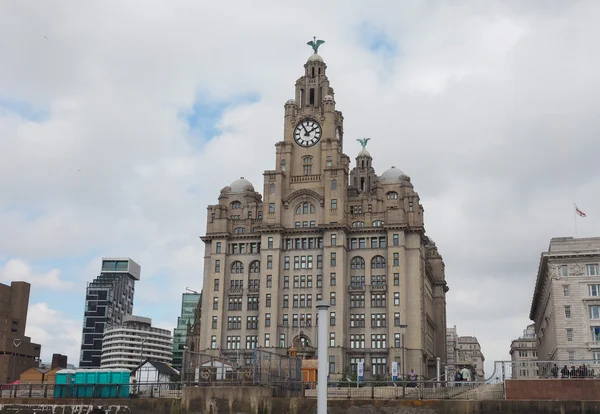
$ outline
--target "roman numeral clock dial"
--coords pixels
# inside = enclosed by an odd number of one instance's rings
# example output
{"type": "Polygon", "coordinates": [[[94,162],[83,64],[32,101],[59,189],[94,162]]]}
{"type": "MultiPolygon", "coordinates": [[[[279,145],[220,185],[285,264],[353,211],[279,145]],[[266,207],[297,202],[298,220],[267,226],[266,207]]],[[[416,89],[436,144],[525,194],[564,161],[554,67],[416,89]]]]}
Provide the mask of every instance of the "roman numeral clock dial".
{"type": "Polygon", "coordinates": [[[321,127],[318,122],[311,120],[304,120],[297,125],[294,131],[294,139],[297,144],[303,147],[309,147],[313,146],[319,142],[321,138],[321,127]]]}

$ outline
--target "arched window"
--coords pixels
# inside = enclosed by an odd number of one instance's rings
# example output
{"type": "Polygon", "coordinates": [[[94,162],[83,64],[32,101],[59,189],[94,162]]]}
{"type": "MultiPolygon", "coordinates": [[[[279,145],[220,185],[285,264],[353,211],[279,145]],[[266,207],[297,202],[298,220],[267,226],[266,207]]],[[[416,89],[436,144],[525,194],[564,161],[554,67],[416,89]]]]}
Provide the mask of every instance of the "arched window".
{"type": "Polygon", "coordinates": [[[357,221],[352,223],[352,227],[364,227],[364,222],[362,221],[357,221]]]}
{"type": "Polygon", "coordinates": [[[239,234],[246,233],[246,229],[243,227],[238,227],[234,229],[234,233],[236,234],[239,234]]]}
{"type": "Polygon", "coordinates": [[[231,208],[234,209],[241,209],[242,207],[242,206],[241,202],[237,201],[235,201],[231,203],[231,208]]]}
{"type": "Polygon", "coordinates": [[[257,215],[257,218],[260,220],[262,220],[262,211],[259,211],[257,215]]]}
{"type": "Polygon", "coordinates": [[[306,202],[302,202],[304,203],[299,204],[296,209],[296,213],[297,215],[304,214],[314,214],[316,211],[315,207],[312,203],[306,202]]]}
{"type": "Polygon", "coordinates": [[[256,273],[260,273],[260,261],[256,260],[256,261],[251,262],[249,268],[249,273],[251,274],[256,273]]]}
{"type": "Polygon", "coordinates": [[[337,188],[337,180],[335,179],[333,179],[331,183],[331,188],[332,190],[336,190],[337,188]]]}
{"type": "Polygon", "coordinates": [[[386,193],[388,201],[389,200],[393,200],[398,199],[398,193],[393,191],[386,193]]]}
{"type": "Polygon", "coordinates": [[[312,157],[310,156],[306,156],[302,158],[303,162],[303,174],[306,175],[311,175],[312,173],[312,157]]]}
{"type": "Polygon", "coordinates": [[[238,261],[236,261],[232,263],[231,268],[231,273],[234,274],[243,274],[244,270],[244,266],[242,262],[238,261]]]}
{"type": "Polygon", "coordinates": [[[384,257],[380,256],[375,256],[371,261],[371,268],[374,269],[378,269],[385,268],[386,266],[386,262],[384,257]]]}
{"type": "Polygon", "coordinates": [[[252,233],[256,233],[257,231],[257,227],[253,227],[252,229],[252,233]]]}
{"type": "Polygon", "coordinates": [[[275,184],[271,183],[269,189],[270,187],[270,194],[275,194],[275,184]]]}
{"type": "Polygon", "coordinates": [[[351,263],[351,270],[365,269],[365,262],[363,258],[359,256],[356,256],[352,258],[351,263]]]}
{"type": "Polygon", "coordinates": [[[376,220],[372,222],[372,226],[375,227],[380,227],[384,225],[386,223],[382,220],[376,220]]]}

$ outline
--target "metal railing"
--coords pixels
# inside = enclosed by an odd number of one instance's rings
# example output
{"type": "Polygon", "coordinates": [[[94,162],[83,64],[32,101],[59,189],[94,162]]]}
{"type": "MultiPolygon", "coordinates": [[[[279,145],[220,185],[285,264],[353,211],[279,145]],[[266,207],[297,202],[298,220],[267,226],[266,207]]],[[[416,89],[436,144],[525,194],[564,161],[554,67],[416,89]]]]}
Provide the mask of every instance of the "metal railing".
{"type": "Polygon", "coordinates": [[[486,381],[488,383],[497,383],[509,379],[579,379],[600,378],[600,360],[552,360],[540,361],[534,360],[520,359],[513,361],[496,361],[494,364],[494,370],[492,374],[486,381]]]}
{"type": "MultiPolygon", "coordinates": [[[[328,383],[327,399],[417,399],[421,400],[438,399],[498,400],[505,399],[504,383],[488,384],[478,382],[458,382],[454,383],[443,381],[369,381],[358,384],[354,382],[345,381],[328,383]]],[[[304,398],[317,398],[316,383],[304,383],[304,398]]]]}
{"type": "Polygon", "coordinates": [[[49,383],[25,384],[20,384],[0,385],[0,398],[58,398],[180,398],[181,394],[181,383],[147,383],[115,384],[59,384],[49,383]]]}

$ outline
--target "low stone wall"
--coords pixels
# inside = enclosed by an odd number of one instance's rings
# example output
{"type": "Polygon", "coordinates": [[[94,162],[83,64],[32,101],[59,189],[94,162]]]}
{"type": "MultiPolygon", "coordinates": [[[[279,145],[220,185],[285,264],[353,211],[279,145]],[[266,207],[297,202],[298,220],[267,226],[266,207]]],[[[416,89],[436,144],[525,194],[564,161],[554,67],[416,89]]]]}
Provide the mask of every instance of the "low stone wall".
{"type": "Polygon", "coordinates": [[[600,400],[600,380],[596,379],[526,379],[521,380],[506,380],[506,400],[542,400],[565,401],[595,401],[600,400]]]}
{"type": "Polygon", "coordinates": [[[10,399],[5,398],[0,400],[0,414],[155,414],[181,414],[180,403],[179,399],[156,398],[107,400],[75,399],[26,399],[28,398],[10,399]]]}

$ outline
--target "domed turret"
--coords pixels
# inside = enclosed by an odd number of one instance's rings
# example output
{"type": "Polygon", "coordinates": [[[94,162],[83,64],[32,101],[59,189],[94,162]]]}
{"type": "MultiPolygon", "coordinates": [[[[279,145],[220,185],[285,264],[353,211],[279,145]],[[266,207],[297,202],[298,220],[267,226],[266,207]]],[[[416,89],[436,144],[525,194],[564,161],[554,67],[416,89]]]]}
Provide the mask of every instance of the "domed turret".
{"type": "Polygon", "coordinates": [[[316,62],[314,61],[320,62],[324,62],[322,57],[316,53],[315,53],[308,58],[308,62],[316,62]]]}
{"type": "Polygon", "coordinates": [[[243,177],[240,177],[242,178],[236,180],[231,183],[230,188],[232,193],[242,193],[246,191],[255,191],[253,186],[252,183],[247,180],[243,177]]]}
{"type": "Polygon", "coordinates": [[[380,183],[386,184],[397,183],[406,179],[406,174],[402,171],[394,166],[384,172],[380,177],[380,183]]]}

